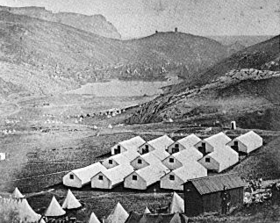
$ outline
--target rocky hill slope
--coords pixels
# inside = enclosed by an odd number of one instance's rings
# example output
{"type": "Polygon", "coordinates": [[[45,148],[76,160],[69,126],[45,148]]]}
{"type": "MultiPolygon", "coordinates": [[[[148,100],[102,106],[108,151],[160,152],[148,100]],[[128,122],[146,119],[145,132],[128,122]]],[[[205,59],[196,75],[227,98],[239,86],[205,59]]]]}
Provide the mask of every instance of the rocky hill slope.
{"type": "Polygon", "coordinates": [[[69,89],[85,83],[110,79],[110,78],[152,80],[164,79],[167,73],[171,71],[175,71],[184,78],[197,73],[226,57],[227,51],[225,47],[215,41],[202,37],[181,33],[158,33],[145,38],[124,41],[106,38],[61,24],[38,19],[27,16],[13,14],[2,10],[0,14],[0,62],[5,69],[0,73],[0,78],[14,85],[27,90],[33,89],[37,93],[47,93],[52,91],[52,86],[57,86],[55,91],[69,89]],[[29,72],[33,80],[38,79],[33,87],[29,86],[29,82],[25,83],[25,73],[29,72]],[[37,78],[43,75],[46,78],[43,83],[39,82],[43,78],[37,78]],[[18,74],[15,72],[10,72],[18,70],[18,74]]]}
{"type": "Polygon", "coordinates": [[[280,80],[280,68],[279,35],[269,40],[245,49],[220,62],[204,72],[185,82],[167,89],[167,93],[144,105],[131,117],[127,121],[127,123],[145,123],[161,121],[172,119],[177,120],[201,118],[218,119],[221,121],[234,118],[242,122],[244,127],[252,127],[253,123],[257,128],[258,123],[260,128],[275,128],[279,127],[279,122],[273,122],[279,117],[276,109],[280,101],[278,84],[280,80]],[[267,117],[269,112],[270,118],[267,117]]]}
{"type": "Polygon", "coordinates": [[[95,15],[89,16],[81,14],[76,13],[62,12],[54,13],[48,10],[43,7],[10,7],[0,6],[0,11],[6,11],[14,14],[30,16],[31,17],[40,19],[52,22],[56,22],[74,27],[75,28],[79,29],[109,38],[120,39],[121,36],[115,27],[111,23],[107,21],[105,17],[101,15],[95,15]]]}

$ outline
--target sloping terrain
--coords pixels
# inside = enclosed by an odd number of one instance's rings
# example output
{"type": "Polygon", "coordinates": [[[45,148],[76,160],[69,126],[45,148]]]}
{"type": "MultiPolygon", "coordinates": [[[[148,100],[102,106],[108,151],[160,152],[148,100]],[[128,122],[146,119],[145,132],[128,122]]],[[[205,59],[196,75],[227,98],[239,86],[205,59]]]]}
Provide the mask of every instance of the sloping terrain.
{"type": "Polygon", "coordinates": [[[52,22],[56,22],[74,27],[75,28],[79,29],[109,38],[120,39],[121,36],[115,27],[111,23],[107,21],[105,17],[101,15],[95,15],[89,16],[81,14],[76,13],[62,12],[54,13],[45,9],[44,7],[10,7],[0,6],[0,11],[6,11],[14,14],[30,16],[31,17],[40,19],[52,22]]]}
{"type": "Polygon", "coordinates": [[[265,119],[265,116],[270,108],[271,119],[267,119],[270,123],[262,123],[261,128],[267,129],[272,128],[277,128],[278,124],[273,121],[277,121],[277,109],[279,102],[279,89],[278,87],[280,71],[279,64],[280,57],[279,48],[279,41],[280,35],[269,40],[245,49],[220,62],[209,69],[178,85],[173,86],[168,89],[166,94],[143,106],[126,122],[129,123],[145,123],[161,121],[171,118],[179,121],[185,118],[202,118],[207,119],[208,115],[210,120],[222,118],[221,117],[229,119],[233,118],[244,121],[244,125],[249,128],[248,123],[250,123],[248,117],[251,117],[251,124],[255,123],[256,119],[265,119]],[[243,118],[245,114],[246,118],[243,118]]]}
{"type": "Polygon", "coordinates": [[[106,38],[61,24],[38,19],[22,15],[18,15],[3,11],[0,14],[0,60],[4,69],[0,74],[0,78],[24,90],[39,93],[57,92],[76,87],[80,84],[97,81],[106,80],[112,78],[128,79],[163,80],[167,74],[171,71],[176,73],[184,78],[196,73],[210,66],[219,61],[227,55],[226,48],[220,44],[212,40],[206,38],[180,33],[159,33],[145,38],[132,40],[123,41],[106,38]],[[27,77],[23,72],[30,72],[33,79],[38,81],[24,83],[27,77]],[[16,77],[17,73],[21,74],[16,77]]]}

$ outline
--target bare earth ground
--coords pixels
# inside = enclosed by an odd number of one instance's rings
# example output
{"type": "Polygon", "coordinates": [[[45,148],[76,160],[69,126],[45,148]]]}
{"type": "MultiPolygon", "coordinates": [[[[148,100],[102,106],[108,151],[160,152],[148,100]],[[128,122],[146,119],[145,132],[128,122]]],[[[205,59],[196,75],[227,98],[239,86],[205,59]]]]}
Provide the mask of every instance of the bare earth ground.
{"type": "MultiPolygon", "coordinates": [[[[11,103],[3,103],[0,107],[0,131],[1,152],[7,153],[7,160],[0,163],[1,174],[0,179],[0,191],[11,192],[16,186],[24,193],[32,193],[50,189],[55,189],[49,192],[27,198],[31,205],[38,213],[43,213],[54,194],[61,203],[67,191],[61,184],[61,177],[70,170],[88,165],[99,160],[99,156],[109,152],[111,146],[120,141],[140,134],[144,139],[148,140],[165,133],[176,139],[192,132],[202,137],[221,131],[221,127],[215,127],[210,131],[206,131],[204,127],[195,127],[186,122],[174,123],[164,123],[128,126],[118,125],[129,115],[131,111],[109,119],[104,116],[88,117],[80,121],[78,116],[87,114],[91,115],[95,112],[115,107],[123,107],[148,100],[148,97],[100,98],[95,98],[91,96],[71,95],[59,95],[50,97],[29,97],[22,100],[15,100],[11,103]],[[15,133],[3,134],[4,130],[15,130],[15,133]],[[113,125],[112,129],[108,128],[109,123],[113,125]],[[94,124],[99,129],[93,129],[94,124]]],[[[135,211],[142,212],[146,206],[152,209],[161,206],[165,206],[171,201],[171,193],[159,190],[156,184],[148,192],[124,191],[121,186],[112,191],[93,191],[88,187],[82,190],[73,190],[74,194],[85,204],[82,209],[69,214],[77,216],[81,220],[87,219],[93,210],[99,218],[108,214],[119,200],[127,211],[135,211]],[[155,187],[158,193],[152,193],[155,187]]],[[[280,132],[267,131],[258,131],[268,143],[278,136],[280,132]]],[[[228,131],[228,135],[233,137],[247,130],[240,129],[236,131],[228,131]]],[[[250,215],[255,212],[249,210],[250,215]]],[[[253,220],[249,215],[248,219],[253,220]]]]}

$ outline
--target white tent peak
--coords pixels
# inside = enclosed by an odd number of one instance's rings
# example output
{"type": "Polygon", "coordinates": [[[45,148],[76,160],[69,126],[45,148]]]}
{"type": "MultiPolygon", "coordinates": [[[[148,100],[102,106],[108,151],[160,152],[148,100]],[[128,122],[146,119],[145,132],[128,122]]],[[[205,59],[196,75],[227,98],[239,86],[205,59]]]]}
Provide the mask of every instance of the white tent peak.
{"type": "Polygon", "coordinates": [[[109,216],[108,217],[107,216],[106,223],[125,223],[125,222],[129,216],[129,215],[120,203],[118,202],[117,204],[109,216]]]}
{"type": "Polygon", "coordinates": [[[21,199],[19,198],[24,198],[24,195],[20,192],[18,188],[16,187],[12,194],[12,198],[21,199]]]}
{"type": "Polygon", "coordinates": [[[53,217],[62,216],[66,214],[66,213],[62,208],[56,199],[54,195],[53,197],[50,204],[45,213],[45,216],[49,217],[53,217]]]}
{"type": "Polygon", "coordinates": [[[38,222],[40,219],[40,223],[45,223],[45,222],[42,218],[41,220],[41,215],[37,214],[32,208],[29,204],[27,200],[26,199],[22,199],[17,203],[17,207],[16,209],[18,210],[19,218],[23,220],[24,219],[25,219],[29,222],[38,222]]]}
{"type": "Polygon", "coordinates": [[[71,191],[69,188],[65,199],[62,205],[62,208],[65,209],[73,209],[80,208],[82,206],[80,202],[79,202],[71,191]]]}
{"type": "Polygon", "coordinates": [[[184,201],[175,191],[173,194],[172,201],[170,207],[170,213],[183,213],[184,211],[184,201]]]}
{"type": "Polygon", "coordinates": [[[100,222],[94,212],[92,212],[90,216],[90,218],[88,222],[89,223],[100,223],[100,222]]]}
{"type": "Polygon", "coordinates": [[[144,211],[144,214],[150,214],[151,212],[148,208],[147,206],[144,211]]]}

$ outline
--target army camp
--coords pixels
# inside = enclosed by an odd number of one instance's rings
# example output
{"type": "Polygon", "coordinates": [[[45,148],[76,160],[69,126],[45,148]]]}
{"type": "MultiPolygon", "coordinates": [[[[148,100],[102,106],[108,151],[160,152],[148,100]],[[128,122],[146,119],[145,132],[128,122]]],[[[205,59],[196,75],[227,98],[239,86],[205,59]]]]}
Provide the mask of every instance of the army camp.
{"type": "Polygon", "coordinates": [[[78,0],[66,1],[44,0],[0,0],[0,223],[215,223],[280,222],[280,65],[279,4],[277,0],[210,0],[173,0],[134,0],[78,0]]]}

